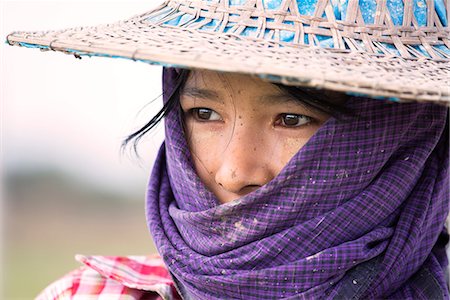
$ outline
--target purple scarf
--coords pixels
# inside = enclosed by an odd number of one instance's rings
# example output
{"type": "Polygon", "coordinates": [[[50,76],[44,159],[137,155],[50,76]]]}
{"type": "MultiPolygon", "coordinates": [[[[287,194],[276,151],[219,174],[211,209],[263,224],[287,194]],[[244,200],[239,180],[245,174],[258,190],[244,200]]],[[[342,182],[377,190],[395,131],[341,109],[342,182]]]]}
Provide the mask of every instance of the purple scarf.
{"type": "MultiPolygon", "coordinates": [[[[185,299],[307,299],[350,298],[355,299],[382,298],[449,298],[444,271],[447,264],[444,248],[447,241],[444,224],[449,208],[449,178],[447,108],[433,104],[412,103],[402,104],[353,97],[345,104],[355,111],[355,115],[344,120],[330,118],[292,159],[276,178],[254,192],[233,202],[221,205],[212,193],[208,191],[195,172],[183,131],[179,110],[173,110],[165,120],[166,140],[159,153],[149,185],[147,203],[147,215],[148,225],[157,247],[185,299]]],[[[174,86],[175,71],[166,68],[164,75],[165,98],[174,86]]]]}

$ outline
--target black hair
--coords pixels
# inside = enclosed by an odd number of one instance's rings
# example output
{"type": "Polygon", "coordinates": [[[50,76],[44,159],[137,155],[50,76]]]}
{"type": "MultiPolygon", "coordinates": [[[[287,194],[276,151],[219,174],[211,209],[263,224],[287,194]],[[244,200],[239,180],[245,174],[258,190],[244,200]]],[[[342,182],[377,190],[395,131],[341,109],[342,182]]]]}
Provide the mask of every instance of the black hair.
{"type": "MultiPolygon", "coordinates": [[[[318,89],[293,86],[289,86],[277,83],[272,83],[283,91],[298,100],[298,101],[319,112],[325,113],[338,118],[342,116],[348,115],[352,113],[343,105],[348,97],[346,94],[339,92],[318,89]]],[[[134,151],[137,152],[137,147],[140,140],[142,138],[158,124],[163,118],[167,116],[170,111],[179,105],[179,97],[191,71],[184,69],[179,69],[177,78],[175,80],[175,85],[172,91],[163,90],[164,95],[168,92],[170,92],[161,110],[147,122],[144,126],[127,136],[122,143],[122,150],[131,143],[134,151]]]]}
{"type": "Polygon", "coordinates": [[[180,69],[177,78],[175,79],[175,83],[174,87],[172,91],[163,90],[163,95],[170,91],[170,95],[166,98],[168,99],[159,112],[155,115],[144,125],[139,129],[127,136],[122,143],[122,149],[125,149],[132,142],[132,147],[135,153],[137,153],[137,147],[140,140],[159,123],[162,119],[166,117],[171,110],[175,108],[178,104],[179,97],[183,87],[188,78],[189,74],[189,70],[184,69],[180,69]]]}

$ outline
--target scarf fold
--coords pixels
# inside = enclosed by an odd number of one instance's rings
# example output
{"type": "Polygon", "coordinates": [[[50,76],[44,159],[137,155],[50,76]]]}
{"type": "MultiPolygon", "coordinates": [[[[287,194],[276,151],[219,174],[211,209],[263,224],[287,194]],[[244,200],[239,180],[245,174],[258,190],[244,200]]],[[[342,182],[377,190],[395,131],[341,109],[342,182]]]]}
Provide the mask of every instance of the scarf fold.
{"type": "MultiPolygon", "coordinates": [[[[443,269],[448,264],[443,249],[447,241],[444,225],[449,208],[449,177],[447,108],[432,104],[416,103],[400,104],[352,97],[346,104],[355,114],[344,119],[330,118],[290,161],[276,178],[257,190],[235,201],[220,205],[215,197],[200,180],[195,171],[184,135],[180,110],[174,109],[165,120],[166,140],[160,151],[150,180],[147,197],[147,215],[148,225],[157,247],[175,280],[180,285],[186,299],[246,299],[377,298],[426,298],[431,283],[440,297],[449,298],[443,269]],[[423,276],[428,278],[429,284],[423,287],[423,276]]],[[[177,73],[172,69],[164,69],[165,97],[173,88],[177,73]]]]}

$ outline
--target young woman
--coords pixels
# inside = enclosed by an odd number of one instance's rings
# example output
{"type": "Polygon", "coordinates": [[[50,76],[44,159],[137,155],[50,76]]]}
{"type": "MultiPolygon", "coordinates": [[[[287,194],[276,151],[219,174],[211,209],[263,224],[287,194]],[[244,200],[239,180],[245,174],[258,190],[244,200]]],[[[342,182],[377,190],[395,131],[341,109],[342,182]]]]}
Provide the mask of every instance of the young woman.
{"type": "MultiPolygon", "coordinates": [[[[345,9],[328,1],[308,2],[229,3],[222,2],[169,2],[154,12],[120,25],[121,31],[104,29],[106,44],[97,44],[102,38],[91,29],[86,34],[78,29],[65,32],[60,37],[44,34],[12,34],[8,41],[26,46],[30,43],[75,54],[116,55],[185,67],[163,69],[164,107],[148,124],[127,139],[126,143],[135,143],[164,117],[166,137],[152,172],[147,195],[147,223],[162,258],[79,257],[87,267],[74,271],[45,290],[39,299],[70,299],[78,297],[128,297],[132,299],[337,299],[449,299],[446,279],[447,258],[444,251],[449,238],[444,224],[449,210],[448,108],[430,100],[447,101],[448,37],[441,30],[440,43],[429,44],[427,38],[417,38],[415,27],[423,23],[420,7],[409,3],[404,10],[393,10],[390,4],[364,5],[349,2],[345,9]],[[164,50],[154,51],[152,43],[132,38],[138,28],[142,32],[164,30],[175,34],[157,45],[164,50]],[[426,102],[396,103],[376,98],[422,100],[426,102]],[[347,50],[328,51],[320,47],[339,47],[339,33],[347,50]],[[386,42],[377,26],[388,29],[392,44],[386,42]],[[219,62],[211,59],[212,53],[232,60],[219,62]],[[311,47],[294,45],[300,39],[311,41],[311,47]],[[240,65],[234,63],[240,46],[243,53],[240,65]],[[140,22],[152,22],[148,28],[132,27],[140,22]],[[127,38],[115,39],[116,32],[126,33],[127,38]],[[179,41],[192,42],[201,49],[188,44],[181,47],[179,41]],[[220,28],[218,35],[202,32],[220,28]],[[356,25],[360,26],[355,35],[348,34],[356,25]],[[327,40],[323,26],[332,32],[327,40]],[[409,19],[415,25],[405,31],[409,19]],[[387,50],[382,53],[373,52],[376,47],[387,50]],[[402,13],[401,29],[396,18],[402,13]],[[400,37],[394,30],[401,30],[406,34],[400,37]],[[282,31],[294,30],[293,36],[282,31]],[[291,15],[280,22],[280,16],[291,15]]],[[[436,3],[434,19],[446,26],[440,4],[436,3]]]]}

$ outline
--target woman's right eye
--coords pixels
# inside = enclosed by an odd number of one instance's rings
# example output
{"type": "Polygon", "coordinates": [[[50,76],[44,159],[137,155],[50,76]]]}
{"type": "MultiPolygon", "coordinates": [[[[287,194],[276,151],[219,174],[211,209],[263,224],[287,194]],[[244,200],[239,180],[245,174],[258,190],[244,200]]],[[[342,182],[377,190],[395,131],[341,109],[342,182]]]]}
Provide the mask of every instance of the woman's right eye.
{"type": "Polygon", "coordinates": [[[218,113],[211,109],[205,108],[195,108],[190,110],[194,118],[199,121],[218,121],[222,120],[221,116],[218,113]]]}

